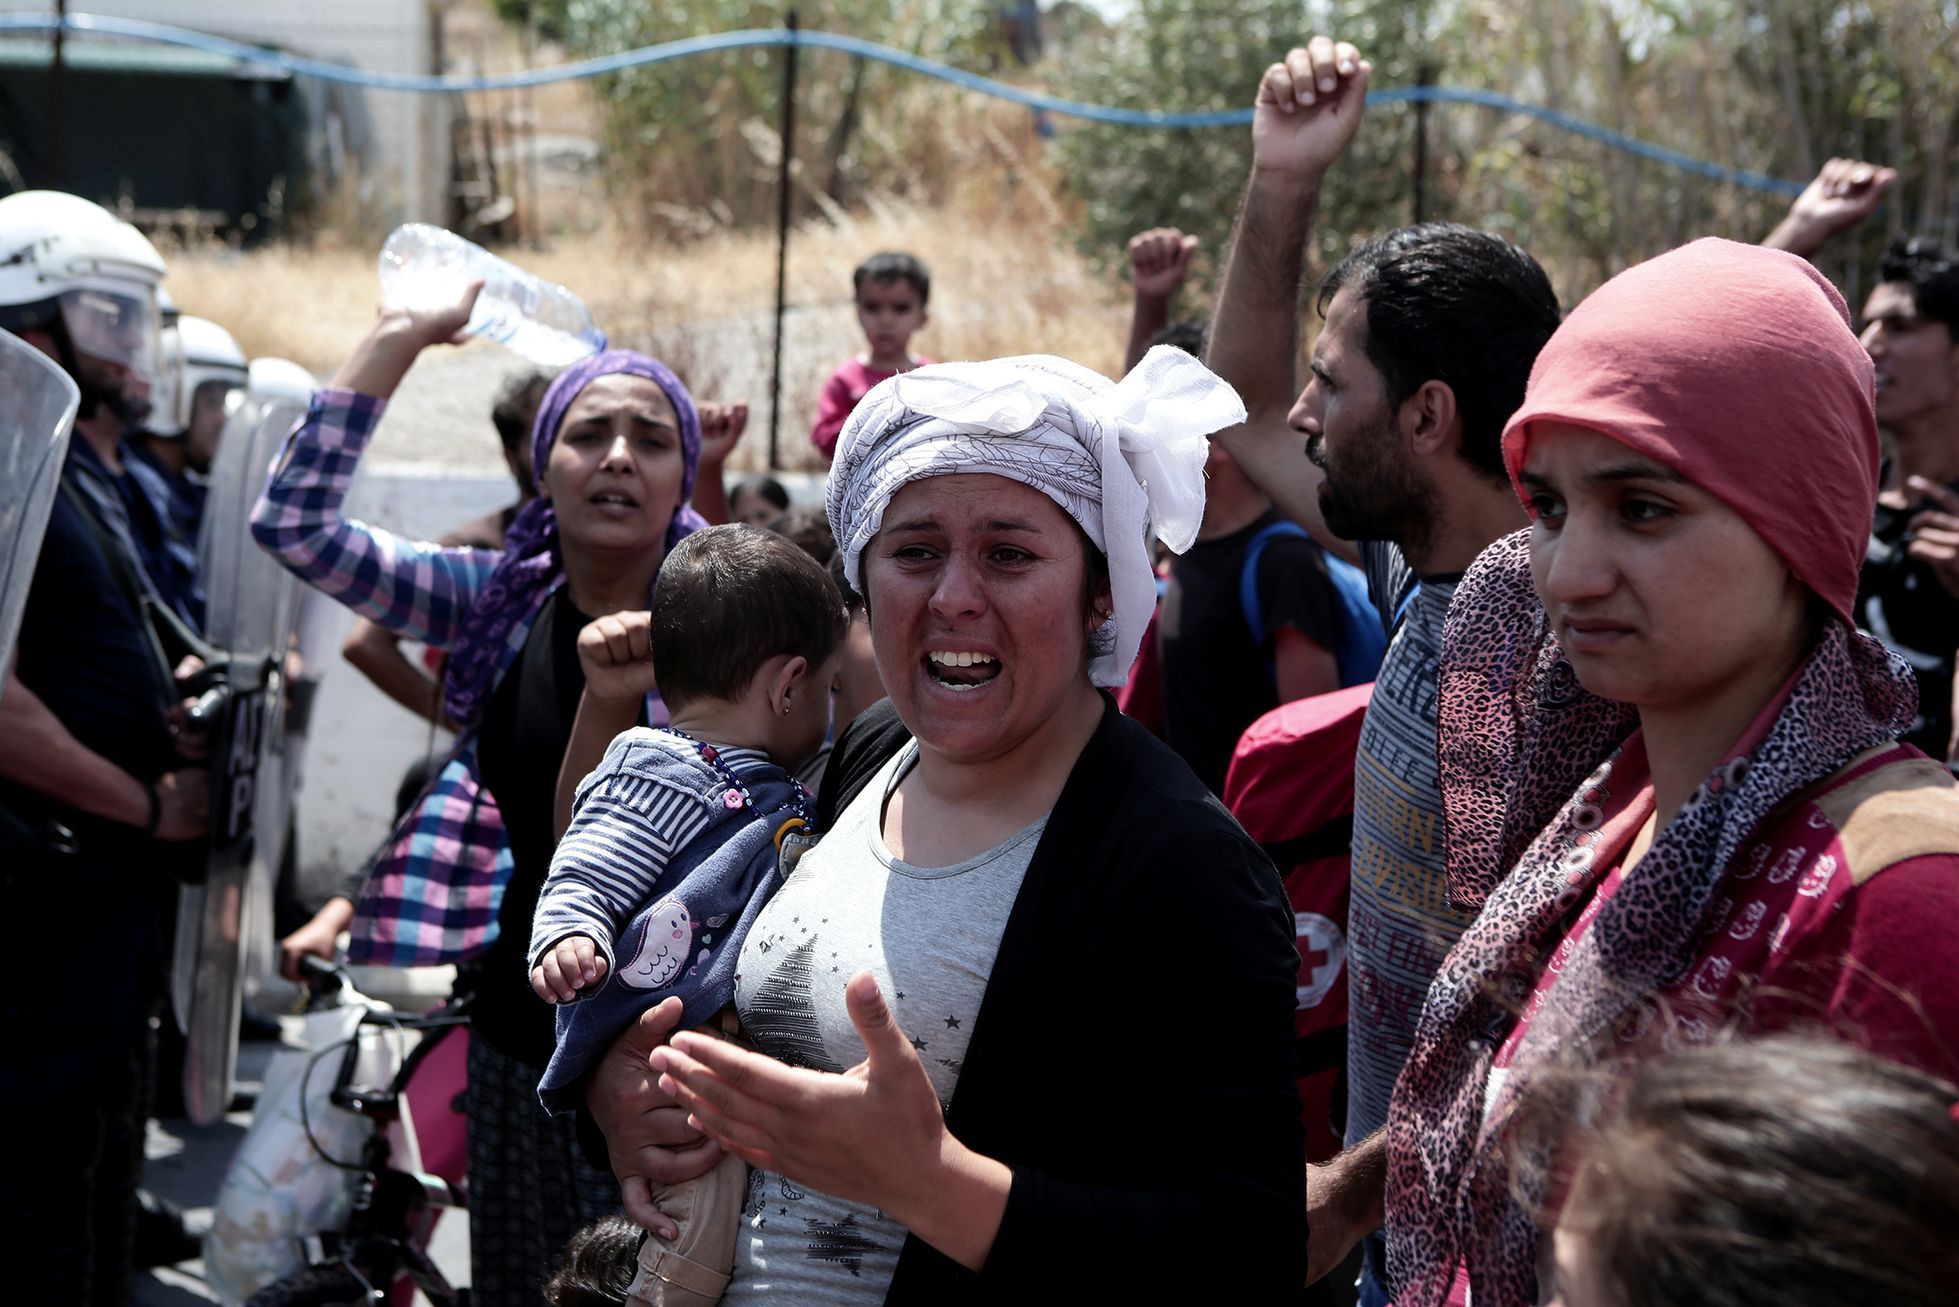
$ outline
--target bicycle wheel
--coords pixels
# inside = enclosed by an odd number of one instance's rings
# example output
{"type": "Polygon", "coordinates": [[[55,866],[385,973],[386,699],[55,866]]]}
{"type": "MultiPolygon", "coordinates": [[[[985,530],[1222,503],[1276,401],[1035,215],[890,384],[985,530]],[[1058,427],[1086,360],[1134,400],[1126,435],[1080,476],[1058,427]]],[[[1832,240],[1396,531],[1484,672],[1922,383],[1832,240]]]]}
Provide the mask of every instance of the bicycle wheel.
{"type": "Polygon", "coordinates": [[[373,1301],[359,1278],[346,1265],[336,1263],[302,1268],[259,1291],[248,1300],[246,1307],[365,1307],[373,1301]]]}

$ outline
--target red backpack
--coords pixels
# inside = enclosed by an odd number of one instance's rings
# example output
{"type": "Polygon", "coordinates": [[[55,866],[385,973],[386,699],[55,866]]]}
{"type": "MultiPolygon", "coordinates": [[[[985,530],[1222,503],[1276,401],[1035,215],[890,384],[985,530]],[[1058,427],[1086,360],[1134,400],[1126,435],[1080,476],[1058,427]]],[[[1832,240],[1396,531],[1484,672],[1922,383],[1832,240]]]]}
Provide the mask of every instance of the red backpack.
{"type": "Polygon", "coordinates": [[[1323,1161],[1340,1149],[1336,1112],[1343,1115],[1348,993],[1346,960],[1355,759],[1361,726],[1373,688],[1372,682],[1282,705],[1255,721],[1239,740],[1223,787],[1225,805],[1280,869],[1295,919],[1300,958],[1296,1023],[1300,1088],[1309,1161],[1323,1161]]]}

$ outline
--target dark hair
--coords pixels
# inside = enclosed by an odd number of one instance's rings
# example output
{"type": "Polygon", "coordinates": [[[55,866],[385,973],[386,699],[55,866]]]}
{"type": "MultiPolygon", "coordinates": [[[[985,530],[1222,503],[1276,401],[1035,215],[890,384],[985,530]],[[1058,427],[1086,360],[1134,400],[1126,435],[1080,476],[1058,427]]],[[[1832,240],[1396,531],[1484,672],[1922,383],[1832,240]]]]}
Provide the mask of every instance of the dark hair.
{"type": "Polygon", "coordinates": [[[867,281],[882,283],[905,280],[918,294],[921,308],[929,302],[930,288],[930,275],[925,265],[914,256],[904,252],[886,251],[872,255],[858,266],[853,272],[853,295],[861,293],[867,281]]]}
{"type": "Polygon", "coordinates": [[[1879,264],[1879,282],[1905,282],[1912,286],[1916,311],[1919,317],[1944,323],[1950,335],[1959,340],[1959,259],[1935,242],[1920,238],[1893,240],[1884,251],[1879,264]]]}
{"type": "Polygon", "coordinates": [[[1504,238],[1456,224],[1426,223],[1397,229],[1361,245],[1332,269],[1322,283],[1318,304],[1322,317],[1338,291],[1349,287],[1366,303],[1366,356],[1381,374],[1389,407],[1398,406],[1429,380],[1439,380],[1451,388],[1462,421],[1462,457],[1490,477],[1507,480],[1500,447],[1503,428],[1522,403],[1532,364],[1560,322],[1560,306],[1547,275],[1531,256],[1504,238]]]}
{"type": "Polygon", "coordinates": [[[529,371],[512,376],[501,389],[490,415],[506,452],[516,452],[530,439],[533,419],[552,378],[534,371],[529,371]]]}
{"type": "Polygon", "coordinates": [[[637,1269],[638,1250],[643,1231],[623,1215],[609,1215],[575,1233],[566,1246],[563,1263],[544,1288],[544,1301],[551,1307],[619,1307],[624,1303],[637,1269]]]}
{"type": "Polygon", "coordinates": [[[753,475],[738,482],[728,496],[730,504],[744,494],[756,495],[773,505],[779,511],[787,510],[790,505],[790,497],[785,487],[774,478],[766,475],[753,475]]]}
{"type": "Polygon", "coordinates": [[[850,586],[845,575],[843,555],[841,549],[833,550],[827,565],[827,569],[832,580],[842,596],[847,612],[853,616],[864,606],[864,598],[850,586]]]}
{"type": "Polygon", "coordinates": [[[1525,1135],[1562,1138],[1579,1152],[1563,1225],[1589,1238],[1592,1256],[1615,1307],[1735,1307],[1770,1302],[1797,1307],[1879,1302],[1896,1307],[1949,1303],[1959,1279],[1959,1131],[1953,1086],[1835,1039],[1780,1035],[1681,1050],[1620,1065],[1608,1079],[1594,1078],[1593,1114],[1575,1109],[1569,1096],[1519,1105],[1525,1135]]]}
{"type": "Polygon", "coordinates": [[[787,510],[770,525],[769,529],[793,542],[819,563],[826,564],[837,549],[825,509],[817,505],[802,505],[787,510]]]}
{"type": "Polygon", "coordinates": [[[784,537],[748,525],[730,524],[700,530],[683,538],[663,561],[653,596],[650,635],[656,682],[662,699],[675,711],[701,698],[733,699],[741,695],[764,664],[778,655],[801,655],[814,666],[823,663],[841,643],[848,620],[840,596],[824,567],[784,537]]]}
{"type": "Polygon", "coordinates": [[[1202,359],[1207,333],[1207,324],[1204,320],[1198,319],[1173,324],[1162,329],[1149,339],[1148,346],[1168,345],[1202,359]]]}

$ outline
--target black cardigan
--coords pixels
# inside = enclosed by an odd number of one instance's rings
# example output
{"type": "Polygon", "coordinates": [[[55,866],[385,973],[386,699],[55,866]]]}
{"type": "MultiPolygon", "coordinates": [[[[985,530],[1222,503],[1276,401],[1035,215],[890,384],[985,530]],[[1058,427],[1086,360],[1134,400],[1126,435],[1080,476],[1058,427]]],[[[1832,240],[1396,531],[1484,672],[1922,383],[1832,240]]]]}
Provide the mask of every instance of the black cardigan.
{"type": "MultiPolygon", "coordinates": [[[[946,1120],[965,1145],[1007,1164],[1015,1173],[1005,1216],[984,1269],[973,1274],[915,1238],[907,1238],[886,1302],[900,1305],[1168,1298],[1239,1303],[1294,1302],[1299,1296],[1305,1261],[1303,1139],[1295,1078],[1294,1019],[1298,965],[1292,916],[1279,877],[1263,854],[1174,753],[1109,703],[1054,807],[1007,922],[946,1120]]],[[[908,737],[886,702],[866,712],[838,742],[818,808],[825,827],[908,737]]]]}

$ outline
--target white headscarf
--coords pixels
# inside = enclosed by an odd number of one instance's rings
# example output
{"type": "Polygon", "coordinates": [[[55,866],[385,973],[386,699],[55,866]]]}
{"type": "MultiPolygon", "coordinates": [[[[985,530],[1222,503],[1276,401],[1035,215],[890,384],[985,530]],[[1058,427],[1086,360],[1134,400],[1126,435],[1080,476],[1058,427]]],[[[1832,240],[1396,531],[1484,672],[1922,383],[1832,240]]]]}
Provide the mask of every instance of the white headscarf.
{"type": "Polygon", "coordinates": [[[1194,542],[1204,512],[1204,465],[1211,433],[1244,421],[1247,413],[1235,390],[1184,351],[1158,345],[1118,384],[1063,358],[1040,355],[923,367],[880,382],[856,407],[840,434],[827,491],[827,513],[851,586],[862,589],[860,555],[878,531],[889,500],[908,482],[943,474],[991,473],[1024,483],[1054,499],[1107,558],[1114,614],[1094,648],[1088,671],[1094,685],[1122,685],[1157,601],[1149,544],[1152,534],[1180,554],[1194,542]]]}

